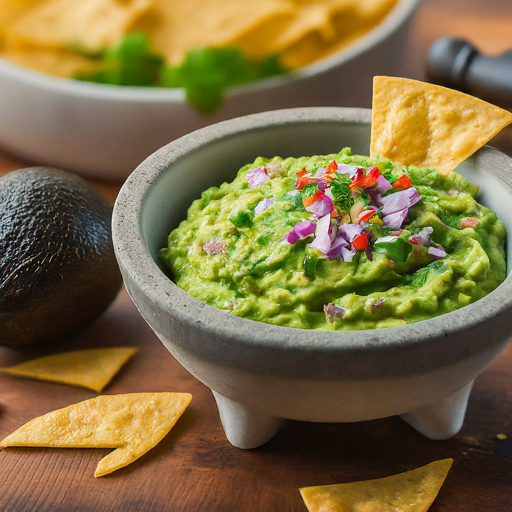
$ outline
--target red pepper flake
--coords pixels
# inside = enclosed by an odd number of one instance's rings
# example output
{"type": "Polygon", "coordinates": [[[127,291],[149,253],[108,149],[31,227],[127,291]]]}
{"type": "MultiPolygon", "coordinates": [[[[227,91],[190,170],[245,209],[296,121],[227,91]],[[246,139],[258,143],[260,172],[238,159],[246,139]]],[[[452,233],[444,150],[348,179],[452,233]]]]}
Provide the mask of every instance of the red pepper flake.
{"type": "Polygon", "coordinates": [[[370,208],[369,210],[363,211],[359,214],[358,219],[357,217],[358,222],[367,222],[377,211],[376,209],[370,208]]]}
{"type": "Polygon", "coordinates": [[[461,229],[470,228],[475,228],[478,226],[479,222],[479,220],[471,218],[467,218],[467,217],[463,219],[461,223],[461,229]]]}
{"type": "Polygon", "coordinates": [[[401,190],[407,189],[411,187],[412,185],[411,181],[409,177],[405,175],[402,175],[402,176],[393,182],[392,186],[394,189],[401,190]]]}
{"type": "Polygon", "coordinates": [[[353,247],[357,250],[363,250],[367,248],[368,246],[368,238],[365,233],[361,233],[354,238],[352,242],[353,247]]]}
{"type": "Polygon", "coordinates": [[[299,178],[303,176],[303,175],[307,173],[306,169],[304,168],[299,172],[295,174],[299,177],[299,178]]]}
{"type": "Polygon", "coordinates": [[[364,189],[377,183],[377,180],[380,175],[379,169],[375,166],[372,166],[367,169],[366,177],[364,173],[358,169],[358,172],[353,182],[349,183],[349,187],[352,191],[356,188],[360,188],[364,189]]]}
{"type": "Polygon", "coordinates": [[[337,164],[334,159],[327,167],[328,170],[332,172],[338,170],[338,168],[337,164]]]}

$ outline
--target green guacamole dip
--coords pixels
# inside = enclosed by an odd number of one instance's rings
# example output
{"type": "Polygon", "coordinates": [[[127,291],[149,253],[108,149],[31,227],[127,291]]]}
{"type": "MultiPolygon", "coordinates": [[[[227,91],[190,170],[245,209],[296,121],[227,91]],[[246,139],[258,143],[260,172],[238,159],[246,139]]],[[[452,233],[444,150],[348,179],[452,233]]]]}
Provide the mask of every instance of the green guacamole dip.
{"type": "Polygon", "coordinates": [[[233,182],[206,190],[189,208],[187,218],[168,237],[168,248],[161,249],[160,256],[171,271],[176,284],[193,296],[210,305],[244,318],[289,327],[325,330],[358,330],[397,326],[430,318],[461,308],[485,296],[497,287],[505,278],[505,228],[494,212],[474,200],[479,189],[454,172],[446,176],[433,169],[409,167],[377,158],[352,155],[350,149],[346,148],[337,154],[297,158],[260,158],[242,168],[233,182]],[[324,189],[332,183],[313,178],[333,161],[341,168],[346,164],[363,168],[361,180],[375,166],[391,188],[375,197],[376,187],[349,189],[346,185],[357,180],[357,176],[334,173],[339,184],[330,188],[334,206],[329,237],[340,236],[343,223],[364,231],[363,236],[349,242],[339,239],[347,247],[343,256],[335,257],[310,246],[319,231],[297,239],[292,233],[298,223],[319,225],[319,220],[306,206],[317,197],[325,199],[324,189]],[[354,204],[361,201],[364,215],[373,204],[381,204],[386,198],[402,191],[396,186],[403,183],[420,198],[406,210],[404,220],[399,227],[386,228],[385,206],[369,220],[357,222],[354,216],[354,204]],[[263,182],[250,185],[247,178],[249,172],[265,174],[263,182]]]}

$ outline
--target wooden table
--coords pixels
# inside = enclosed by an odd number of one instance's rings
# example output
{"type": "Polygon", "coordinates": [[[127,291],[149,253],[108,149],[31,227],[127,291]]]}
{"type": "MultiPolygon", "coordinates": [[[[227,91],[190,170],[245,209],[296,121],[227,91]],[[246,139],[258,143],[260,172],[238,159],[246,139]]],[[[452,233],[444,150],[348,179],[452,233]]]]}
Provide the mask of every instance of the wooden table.
{"type": "MultiPolygon", "coordinates": [[[[16,448],[0,451],[0,510],[5,512],[66,511],[187,511],[306,511],[297,488],[304,486],[337,483],[380,477],[408,470],[445,457],[452,457],[455,462],[431,512],[510,512],[512,508],[512,381],[512,346],[476,380],[463,429],[455,438],[441,442],[427,440],[396,417],[354,424],[320,424],[291,422],[266,445],[256,450],[244,451],[232,447],[225,439],[211,392],[183,369],[166,350],[142,319],[124,290],[106,314],[64,346],[53,348],[59,350],[130,345],[140,347],[140,352],[126,365],[105,390],[109,394],[149,391],[188,391],[195,395],[191,405],[167,437],[155,448],[133,464],[106,477],[95,479],[93,475],[97,463],[109,450],[102,449],[82,450],[32,449],[16,448]],[[509,435],[507,439],[499,440],[497,434],[509,435]]],[[[512,46],[512,5],[509,0],[425,0],[418,17],[409,53],[410,76],[419,76],[421,57],[429,42],[439,36],[452,33],[470,38],[486,51],[501,51],[512,46]]],[[[96,396],[94,392],[66,386],[0,375],[0,439],[36,416],[96,396]]],[[[49,353],[45,351],[17,352],[0,347],[0,367],[49,353]]],[[[0,154],[0,174],[25,165],[9,155],[0,154]]],[[[512,155],[512,129],[497,137],[492,143],[512,155]]],[[[119,189],[118,185],[97,183],[98,188],[112,201],[119,189]]]]}

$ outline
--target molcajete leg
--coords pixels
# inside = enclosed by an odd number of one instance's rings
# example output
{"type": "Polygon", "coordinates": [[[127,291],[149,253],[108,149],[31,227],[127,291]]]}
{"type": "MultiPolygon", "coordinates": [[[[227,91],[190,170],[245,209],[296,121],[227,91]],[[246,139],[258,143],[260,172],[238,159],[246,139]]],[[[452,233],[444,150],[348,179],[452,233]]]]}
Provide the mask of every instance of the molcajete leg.
{"type": "Polygon", "coordinates": [[[451,437],[458,433],[462,426],[464,419],[468,400],[474,381],[471,381],[469,384],[452,394],[433,404],[399,416],[419,432],[428,438],[436,440],[443,440],[451,437]]]}
{"type": "Polygon", "coordinates": [[[221,422],[228,440],[232,444],[236,447],[243,449],[248,449],[255,448],[264,444],[274,436],[284,423],[283,419],[267,415],[249,408],[233,401],[212,390],[213,394],[218,406],[221,422]]]}

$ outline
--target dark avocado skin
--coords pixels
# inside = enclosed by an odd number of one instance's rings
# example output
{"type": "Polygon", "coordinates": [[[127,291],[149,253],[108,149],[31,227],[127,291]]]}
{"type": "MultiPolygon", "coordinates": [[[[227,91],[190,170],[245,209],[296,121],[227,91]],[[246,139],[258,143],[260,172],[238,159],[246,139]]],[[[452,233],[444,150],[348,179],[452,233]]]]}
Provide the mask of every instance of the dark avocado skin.
{"type": "Polygon", "coordinates": [[[101,315],[115,298],[123,281],[114,254],[111,236],[111,219],[112,209],[109,203],[97,190],[82,179],[70,173],[46,167],[33,167],[12,172],[0,178],[0,344],[17,348],[48,345],[69,336],[101,315]]]}

